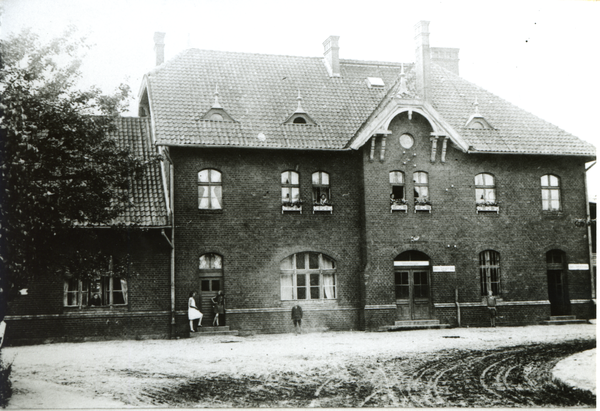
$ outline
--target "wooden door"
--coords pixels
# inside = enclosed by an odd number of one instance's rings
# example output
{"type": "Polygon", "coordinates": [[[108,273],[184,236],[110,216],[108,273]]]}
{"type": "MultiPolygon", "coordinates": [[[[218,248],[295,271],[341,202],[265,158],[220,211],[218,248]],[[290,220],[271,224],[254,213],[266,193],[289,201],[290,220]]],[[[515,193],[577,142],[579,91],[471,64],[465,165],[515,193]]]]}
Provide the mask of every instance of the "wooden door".
{"type": "Polygon", "coordinates": [[[218,291],[222,290],[222,277],[200,277],[200,310],[204,316],[202,322],[202,326],[211,326],[214,318],[214,313],[211,299],[216,296],[218,291]]]}
{"type": "Polygon", "coordinates": [[[395,272],[395,287],[397,311],[397,318],[400,320],[409,320],[430,319],[429,270],[419,269],[397,269],[395,272]]]}

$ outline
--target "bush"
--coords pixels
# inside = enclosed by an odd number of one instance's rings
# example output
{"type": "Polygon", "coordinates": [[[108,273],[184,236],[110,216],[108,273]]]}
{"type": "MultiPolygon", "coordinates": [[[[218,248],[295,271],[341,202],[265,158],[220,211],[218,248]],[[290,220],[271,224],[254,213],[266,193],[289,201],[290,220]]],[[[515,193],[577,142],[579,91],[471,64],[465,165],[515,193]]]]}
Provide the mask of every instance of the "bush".
{"type": "Polygon", "coordinates": [[[7,405],[12,394],[12,388],[10,379],[10,375],[12,370],[12,364],[6,365],[2,360],[0,351],[0,407],[5,408],[7,405]]]}

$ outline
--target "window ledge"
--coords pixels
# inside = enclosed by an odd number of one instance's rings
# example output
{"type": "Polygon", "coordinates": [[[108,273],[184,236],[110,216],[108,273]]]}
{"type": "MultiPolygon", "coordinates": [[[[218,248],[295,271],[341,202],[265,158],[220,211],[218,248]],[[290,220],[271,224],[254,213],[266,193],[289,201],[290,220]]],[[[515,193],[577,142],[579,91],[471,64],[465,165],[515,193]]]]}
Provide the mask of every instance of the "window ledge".
{"type": "Polygon", "coordinates": [[[390,208],[390,212],[399,211],[403,211],[406,213],[408,209],[408,205],[404,204],[392,204],[390,208]]]}
{"type": "Polygon", "coordinates": [[[499,206],[493,206],[477,205],[476,210],[477,208],[477,213],[484,212],[484,213],[491,212],[499,213],[499,206]]]}
{"type": "Polygon", "coordinates": [[[282,214],[285,212],[299,212],[301,215],[302,213],[302,206],[288,206],[282,205],[282,214]]]}
{"type": "Polygon", "coordinates": [[[415,205],[415,213],[419,211],[426,211],[430,213],[431,213],[432,208],[431,205],[415,205]]]}
{"type": "Polygon", "coordinates": [[[219,214],[223,213],[223,209],[222,208],[220,209],[198,209],[199,212],[203,214],[219,214]]]}
{"type": "Polygon", "coordinates": [[[333,206],[331,205],[314,205],[313,208],[313,214],[316,212],[327,212],[332,213],[333,211],[333,206]]]}

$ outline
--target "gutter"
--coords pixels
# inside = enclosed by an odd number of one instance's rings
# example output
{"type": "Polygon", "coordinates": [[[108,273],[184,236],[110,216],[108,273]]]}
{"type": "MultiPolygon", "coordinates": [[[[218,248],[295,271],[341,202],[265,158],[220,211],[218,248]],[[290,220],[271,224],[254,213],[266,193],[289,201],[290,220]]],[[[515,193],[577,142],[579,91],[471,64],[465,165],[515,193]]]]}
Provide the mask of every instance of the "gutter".
{"type": "Polygon", "coordinates": [[[171,338],[174,338],[176,329],[175,312],[175,241],[174,206],[173,208],[174,194],[174,167],[172,163],[169,164],[170,177],[169,186],[171,206],[171,210],[170,216],[172,226],[171,231],[171,239],[170,243],[171,247],[170,278],[171,296],[171,325],[170,329],[171,338]]]}

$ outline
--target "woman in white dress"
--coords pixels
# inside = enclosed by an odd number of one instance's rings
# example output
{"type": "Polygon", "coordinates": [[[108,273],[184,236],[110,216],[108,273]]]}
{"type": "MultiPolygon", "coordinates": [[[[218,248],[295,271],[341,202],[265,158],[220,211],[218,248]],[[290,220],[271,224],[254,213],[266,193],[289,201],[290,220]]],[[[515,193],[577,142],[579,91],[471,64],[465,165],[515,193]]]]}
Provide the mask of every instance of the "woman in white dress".
{"type": "Polygon", "coordinates": [[[201,323],[203,315],[198,308],[196,304],[195,298],[197,293],[191,290],[190,295],[188,302],[188,314],[190,325],[190,331],[195,333],[194,324],[194,320],[198,320],[197,324],[201,327],[201,323]]]}

